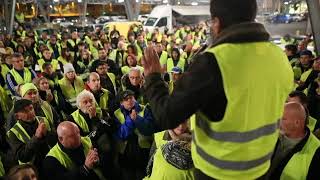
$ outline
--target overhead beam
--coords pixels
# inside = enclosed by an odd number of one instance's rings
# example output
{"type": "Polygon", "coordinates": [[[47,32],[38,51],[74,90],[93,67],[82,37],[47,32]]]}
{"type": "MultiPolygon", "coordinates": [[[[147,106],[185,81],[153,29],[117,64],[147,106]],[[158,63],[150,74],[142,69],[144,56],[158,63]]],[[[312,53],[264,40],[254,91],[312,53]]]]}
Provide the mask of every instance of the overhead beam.
{"type": "Polygon", "coordinates": [[[312,31],[313,33],[313,37],[315,46],[315,50],[318,55],[319,55],[320,51],[320,0],[306,0],[308,8],[312,31]]]}
{"type": "Polygon", "coordinates": [[[138,16],[140,12],[140,6],[141,0],[138,1],[138,2],[135,0],[125,0],[124,2],[127,16],[128,20],[133,21],[138,19],[138,16]]]}

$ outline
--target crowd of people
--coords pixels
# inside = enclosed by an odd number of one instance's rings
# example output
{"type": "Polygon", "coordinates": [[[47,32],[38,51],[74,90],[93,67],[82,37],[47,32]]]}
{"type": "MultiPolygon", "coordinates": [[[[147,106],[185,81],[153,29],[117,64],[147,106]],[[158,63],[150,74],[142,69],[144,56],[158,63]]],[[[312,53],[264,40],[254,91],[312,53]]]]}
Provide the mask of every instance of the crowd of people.
{"type": "MultiPolygon", "coordinates": [[[[211,28],[204,23],[176,27],[173,33],[161,32],[157,29],[153,32],[132,26],[125,38],[114,26],[109,34],[102,29],[97,29],[83,33],[63,31],[43,31],[39,34],[35,29],[26,28],[23,22],[18,21],[19,25],[13,34],[0,34],[0,57],[1,61],[0,90],[0,177],[8,179],[46,179],[50,180],[63,179],[84,179],[101,180],[112,179],[129,180],[205,179],[209,176],[215,178],[229,179],[222,173],[233,170],[246,170],[247,165],[239,164],[233,166],[221,160],[207,158],[221,167],[221,176],[210,175],[210,167],[200,172],[194,161],[199,165],[201,157],[193,157],[191,145],[202,136],[198,129],[202,127],[201,131],[211,133],[210,124],[204,120],[198,120],[196,125],[190,123],[191,115],[182,111],[194,110],[197,106],[214,119],[221,119],[230,112],[222,109],[232,106],[233,110],[242,113],[243,108],[235,109],[235,105],[230,102],[230,97],[237,97],[237,93],[251,93],[249,92],[228,92],[222,96],[214,96],[223,91],[221,73],[212,78],[213,73],[205,71],[201,74],[191,69],[210,67],[216,62],[204,58],[201,66],[194,61],[200,61],[204,50],[209,46],[208,37],[211,28]],[[151,57],[150,48],[152,48],[160,66],[161,74],[151,74],[150,69],[144,68],[148,62],[146,58],[151,57]],[[188,93],[195,102],[216,100],[219,104],[214,103],[209,107],[202,107],[199,103],[188,104],[185,99],[188,93]],[[164,104],[154,104],[167,94],[173,94],[173,99],[166,99],[164,104]],[[190,75],[187,83],[178,83],[186,75],[190,75]],[[209,98],[200,92],[209,92],[213,94],[209,98]],[[169,107],[176,106],[180,111],[172,111],[169,107]],[[208,84],[213,78],[217,83],[208,84]],[[203,82],[198,82],[197,78],[203,78],[203,82]],[[213,114],[212,107],[219,113],[213,114]],[[162,87],[160,79],[165,82],[162,87]],[[146,74],[149,79],[145,82],[146,74]],[[182,122],[181,117],[186,117],[182,122]]],[[[287,102],[283,108],[281,100],[269,103],[282,108],[283,113],[279,111],[280,133],[275,149],[271,144],[272,153],[266,158],[271,158],[271,165],[267,173],[256,176],[267,179],[317,179],[320,175],[317,169],[320,164],[320,123],[320,58],[306,48],[311,41],[309,36],[297,43],[287,38],[283,40],[287,57],[292,69],[292,74],[284,74],[288,78],[280,83],[292,85],[292,89],[284,89],[291,94],[280,94],[279,97],[287,97],[287,102]],[[287,83],[291,76],[294,81],[287,83]]],[[[239,137],[225,137],[221,131],[209,136],[219,139],[230,138],[229,143],[233,144],[245,141],[239,137]]],[[[256,39],[250,34],[240,34],[258,41],[268,41],[269,36],[262,32],[255,32],[252,28],[248,33],[258,33],[256,39]]],[[[286,57],[284,53],[280,52],[277,47],[265,46],[271,50],[270,58],[286,57]]],[[[266,123],[264,127],[273,137],[272,127],[266,123]]],[[[269,109],[256,108],[256,116],[269,109]]],[[[257,88],[262,91],[271,91],[274,89],[262,89],[258,86],[264,82],[256,82],[257,88]]],[[[274,76],[270,70],[270,81],[277,81],[274,76]]],[[[248,46],[242,53],[252,50],[253,46],[248,46]]],[[[255,153],[242,156],[260,157],[255,153]]],[[[237,62],[240,67],[241,57],[235,57],[237,62]]],[[[248,62],[247,66],[253,65],[258,68],[257,64],[248,62]]],[[[249,72],[241,72],[239,79],[249,72]]],[[[229,40],[221,38],[219,44],[229,40]]],[[[221,56],[215,48],[214,55],[221,56]]],[[[244,137],[250,140],[250,132],[244,137]]],[[[205,147],[206,142],[201,141],[201,146],[205,147]]],[[[278,65],[284,62],[273,61],[278,65]]],[[[197,117],[206,117],[197,113],[197,117]]],[[[240,38],[231,41],[238,41],[242,42],[240,38]]],[[[240,126],[241,122],[233,122],[240,126]]],[[[224,80],[225,86],[230,85],[224,80]]],[[[233,35],[225,33],[226,37],[233,35]]],[[[235,131],[233,136],[239,135],[235,131]]]]}

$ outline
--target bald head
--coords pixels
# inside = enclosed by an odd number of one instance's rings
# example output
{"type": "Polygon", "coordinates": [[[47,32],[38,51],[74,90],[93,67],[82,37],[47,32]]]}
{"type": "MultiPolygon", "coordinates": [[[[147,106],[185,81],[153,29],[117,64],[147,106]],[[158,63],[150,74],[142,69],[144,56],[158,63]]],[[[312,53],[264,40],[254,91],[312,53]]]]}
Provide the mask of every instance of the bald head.
{"type": "Polygon", "coordinates": [[[95,72],[91,72],[89,75],[89,82],[92,78],[96,78],[99,77],[99,74],[95,72]]]}
{"type": "Polygon", "coordinates": [[[284,111],[291,115],[297,119],[303,122],[304,123],[306,116],[306,112],[304,107],[300,103],[294,102],[290,102],[285,104],[284,111]]]}
{"type": "Polygon", "coordinates": [[[306,112],[304,106],[299,103],[294,102],[290,102],[285,104],[284,109],[283,116],[280,123],[280,127],[281,133],[285,135],[290,138],[300,138],[304,137],[305,133],[306,123],[306,112]]]}
{"type": "Polygon", "coordinates": [[[57,129],[57,132],[59,141],[65,148],[72,149],[79,147],[81,145],[80,136],[80,131],[78,127],[75,123],[69,121],[65,121],[60,123],[57,129]]]}

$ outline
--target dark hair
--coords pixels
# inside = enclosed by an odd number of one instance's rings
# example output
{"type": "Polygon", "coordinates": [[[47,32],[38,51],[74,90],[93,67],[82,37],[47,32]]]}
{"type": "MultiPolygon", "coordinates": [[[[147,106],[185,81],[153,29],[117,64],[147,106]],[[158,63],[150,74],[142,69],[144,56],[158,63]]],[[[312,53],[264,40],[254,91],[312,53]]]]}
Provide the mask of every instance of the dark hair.
{"type": "Polygon", "coordinates": [[[18,58],[22,57],[22,54],[17,52],[15,52],[14,54],[13,52],[12,58],[18,58]]]}
{"type": "Polygon", "coordinates": [[[132,45],[133,44],[129,44],[127,47],[127,51],[130,47],[133,51],[134,55],[137,55],[137,51],[136,46],[132,45]]]}
{"type": "Polygon", "coordinates": [[[28,169],[32,169],[34,171],[37,178],[38,180],[38,175],[36,167],[34,165],[27,163],[28,164],[24,164],[15,166],[14,167],[10,169],[5,179],[8,180],[14,180],[18,177],[15,177],[19,171],[20,172],[21,170],[28,169]]]}
{"type": "Polygon", "coordinates": [[[42,69],[46,69],[48,67],[53,65],[49,62],[45,62],[42,66],[42,69]]]}
{"type": "Polygon", "coordinates": [[[289,97],[298,97],[300,101],[300,102],[302,105],[306,105],[307,107],[308,103],[308,97],[301,91],[300,91],[294,90],[296,91],[292,91],[289,95],[289,97]]]}
{"type": "Polygon", "coordinates": [[[289,44],[285,46],[285,49],[292,52],[292,53],[294,56],[297,52],[297,46],[293,44],[289,44]]]}
{"type": "Polygon", "coordinates": [[[254,21],[256,16],[257,10],[257,4],[256,0],[211,0],[210,5],[210,10],[211,16],[212,18],[217,17],[220,21],[222,28],[225,28],[232,25],[237,24],[244,22],[250,22],[254,21]]]}
{"type": "Polygon", "coordinates": [[[177,58],[179,61],[180,57],[180,52],[178,48],[173,48],[171,53],[171,57],[173,60],[173,54],[172,56],[173,52],[176,52],[178,54],[177,58]]]}

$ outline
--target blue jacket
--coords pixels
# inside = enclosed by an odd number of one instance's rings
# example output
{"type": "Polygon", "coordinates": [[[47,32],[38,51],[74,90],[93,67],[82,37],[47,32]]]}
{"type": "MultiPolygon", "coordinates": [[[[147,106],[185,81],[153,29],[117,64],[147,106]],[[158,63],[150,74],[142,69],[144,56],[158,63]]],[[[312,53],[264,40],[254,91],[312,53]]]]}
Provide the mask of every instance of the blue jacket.
{"type": "Polygon", "coordinates": [[[137,102],[134,107],[137,113],[137,117],[136,120],[132,120],[130,116],[131,111],[126,110],[121,104],[120,109],[123,115],[124,113],[125,119],[125,123],[121,125],[120,120],[119,120],[115,117],[116,119],[115,124],[116,122],[116,127],[118,127],[115,135],[117,139],[123,140],[127,140],[129,136],[133,134],[135,129],[137,128],[142,135],[148,136],[152,135],[156,130],[157,129],[154,123],[154,120],[151,111],[148,107],[145,108],[144,117],[142,117],[138,115],[141,111],[141,107],[137,102]]]}

